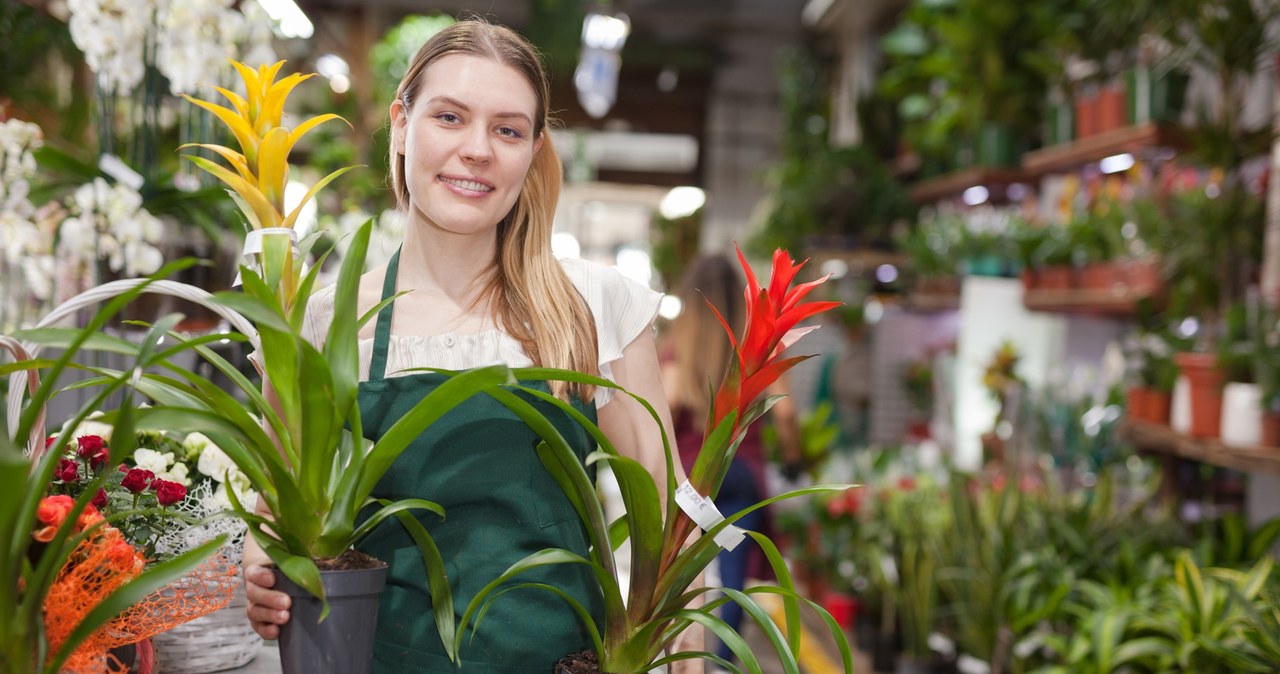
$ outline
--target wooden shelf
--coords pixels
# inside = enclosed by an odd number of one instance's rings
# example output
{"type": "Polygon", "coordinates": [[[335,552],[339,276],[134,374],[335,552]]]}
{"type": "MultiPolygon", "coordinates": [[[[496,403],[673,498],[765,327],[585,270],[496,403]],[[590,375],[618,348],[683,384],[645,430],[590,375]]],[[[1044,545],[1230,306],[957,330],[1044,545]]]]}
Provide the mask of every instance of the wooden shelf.
{"type": "MultiPolygon", "coordinates": [[[[977,186],[984,186],[989,188],[993,186],[1003,187],[1014,183],[1027,182],[1029,178],[1022,169],[978,167],[972,167],[915,183],[908,188],[908,196],[918,203],[931,203],[945,198],[961,196],[966,189],[977,186]]],[[[997,192],[993,190],[991,195],[996,196],[997,192]]],[[[999,194],[1003,195],[1003,190],[999,190],[999,194]]]]}
{"type": "Polygon", "coordinates": [[[912,310],[928,312],[958,310],[960,306],[960,297],[958,293],[933,293],[909,292],[903,298],[905,307],[912,310]]]}
{"type": "Polygon", "coordinates": [[[1246,447],[1226,445],[1215,439],[1194,438],[1174,431],[1167,426],[1142,421],[1126,420],[1122,427],[1122,434],[1140,450],[1147,453],[1179,457],[1213,465],[1245,472],[1261,472],[1280,477],[1280,448],[1257,446],[1246,447]]]}
{"type": "Polygon", "coordinates": [[[1166,123],[1147,122],[1143,124],[1116,129],[1068,143],[1061,144],[1026,153],[1023,157],[1023,169],[1027,172],[1036,175],[1077,169],[1088,163],[1099,161],[1109,156],[1126,152],[1138,154],[1145,148],[1178,147],[1183,143],[1182,135],[1177,126],[1166,123]]]}
{"type": "Polygon", "coordinates": [[[1138,301],[1147,296],[1121,290],[1094,290],[1082,289],[1050,290],[1036,289],[1024,293],[1024,304],[1027,310],[1075,313],[1086,313],[1112,315],[1127,315],[1133,313],[1138,301]]]}

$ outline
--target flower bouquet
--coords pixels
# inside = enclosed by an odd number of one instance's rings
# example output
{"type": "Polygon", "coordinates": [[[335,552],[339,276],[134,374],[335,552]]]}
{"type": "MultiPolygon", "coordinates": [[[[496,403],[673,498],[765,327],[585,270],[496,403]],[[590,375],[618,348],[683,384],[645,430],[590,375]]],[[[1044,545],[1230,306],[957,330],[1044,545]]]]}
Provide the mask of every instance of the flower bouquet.
{"type": "Polygon", "coordinates": [[[87,344],[111,340],[96,333],[139,290],[135,288],[112,301],[81,330],[48,329],[21,333],[23,337],[57,345],[65,349],[59,359],[34,360],[20,341],[0,336],[0,345],[18,361],[0,367],[0,376],[24,373],[29,403],[8,421],[13,437],[32,439],[29,457],[7,437],[0,438],[0,492],[18,496],[0,500],[0,616],[0,670],[16,673],[121,671],[107,653],[111,647],[139,641],[225,603],[228,572],[207,559],[223,542],[217,538],[162,560],[128,540],[127,533],[145,530],[141,523],[162,516],[161,500],[180,499],[179,491],[162,483],[152,492],[150,482],[134,496],[117,466],[133,451],[136,413],[131,386],[142,367],[157,363],[157,346],[171,322],[147,331],[138,350],[142,355],[124,372],[73,365],[87,344]],[[57,392],[53,382],[73,366],[88,370],[96,376],[72,386],[97,392],[49,441],[34,442],[44,436],[45,405],[57,392]],[[73,442],[74,430],[105,400],[121,392],[125,398],[122,408],[108,416],[119,432],[113,445],[88,435],[73,442]],[[181,578],[185,582],[178,590],[162,589],[181,578]],[[136,498],[156,499],[152,502],[132,503],[136,498]]]}
{"type": "MultiPolygon", "coordinates": [[[[208,437],[193,432],[180,439],[178,435],[156,431],[139,431],[135,434],[137,447],[108,481],[93,502],[100,508],[109,502],[112,510],[141,512],[118,522],[127,539],[141,545],[147,558],[165,558],[220,536],[225,542],[212,560],[221,567],[224,580],[217,588],[222,607],[151,637],[157,667],[169,674],[194,674],[226,670],[244,665],[258,653],[262,640],[244,618],[245,596],[236,576],[247,528],[242,520],[234,517],[226,490],[232,489],[243,502],[257,500],[240,471],[208,437]],[[163,508],[163,519],[149,514],[163,508]]],[[[94,456],[102,455],[114,429],[96,420],[101,414],[96,413],[76,430],[76,439],[55,471],[54,492],[74,494],[96,463],[94,456]]]]}
{"type": "MultiPolygon", "coordinates": [[[[712,505],[746,430],[780,398],[761,394],[784,372],[810,356],[782,358],[780,353],[813,328],[795,328],[802,320],[839,305],[835,302],[801,302],[823,279],[790,287],[801,268],[781,249],[774,254],[771,284],[763,289],[739,253],[748,280],[746,326],[740,340],[721,318],[734,350],[729,370],[713,398],[701,450],[685,484],[674,484],[674,453],[664,432],[668,478],[665,507],[652,476],[639,462],[621,455],[599,428],[564,402],[532,388],[518,387],[524,392],[560,407],[579,421],[597,441],[599,448],[587,461],[607,462],[617,477],[627,514],[616,522],[607,522],[586,471],[554,429],[543,429],[538,455],[569,497],[586,527],[592,544],[589,559],[559,548],[538,551],[513,565],[478,594],[464,612],[455,640],[460,645],[467,627],[482,621],[486,606],[508,592],[530,586],[557,593],[549,586],[506,584],[531,568],[554,564],[585,564],[593,570],[604,600],[604,624],[594,625],[585,608],[565,596],[587,625],[595,653],[568,654],[555,671],[643,672],[684,659],[704,658],[737,672],[737,668],[709,651],[670,652],[678,635],[694,624],[705,627],[730,648],[749,672],[761,672],[760,663],[743,638],[713,613],[716,608],[730,600],[740,604],[773,645],[786,672],[798,672],[800,604],[810,607],[823,619],[840,650],[845,671],[852,672],[851,654],[841,628],[823,607],[798,594],[782,556],[768,536],[735,528],[732,523],[748,513],[789,497],[845,490],[851,485],[822,485],[794,491],[763,501],[737,513],[719,514],[712,505]],[[761,586],[742,591],[724,588],[723,595],[701,605],[710,589],[690,587],[723,547],[734,547],[747,536],[764,550],[780,586],[761,586]],[[629,585],[625,597],[613,551],[626,538],[632,543],[629,585]],[[769,598],[785,621],[785,631],[776,624],[772,611],[754,599],[769,598]],[[694,540],[690,535],[700,527],[706,534],[694,540]]],[[[562,370],[535,368],[517,371],[518,380],[555,379],[615,388],[633,397],[649,411],[661,433],[658,415],[648,402],[605,379],[562,370]]],[[[534,410],[508,390],[492,394],[539,430],[534,410]]]]}

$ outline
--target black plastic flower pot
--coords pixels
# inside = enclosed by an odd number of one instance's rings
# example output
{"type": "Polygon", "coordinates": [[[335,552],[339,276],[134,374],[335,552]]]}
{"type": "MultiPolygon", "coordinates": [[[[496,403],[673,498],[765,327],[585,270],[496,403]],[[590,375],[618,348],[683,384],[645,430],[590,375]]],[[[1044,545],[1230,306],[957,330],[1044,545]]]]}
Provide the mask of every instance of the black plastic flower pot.
{"type": "Polygon", "coordinates": [[[325,672],[352,674],[370,674],[379,598],[386,581],[387,568],[385,564],[379,567],[364,569],[321,571],[321,577],[330,605],[330,614],[321,622],[322,602],[284,576],[278,569],[274,570],[277,588],[292,596],[291,618],[280,630],[279,646],[282,674],[314,674],[325,672]]]}

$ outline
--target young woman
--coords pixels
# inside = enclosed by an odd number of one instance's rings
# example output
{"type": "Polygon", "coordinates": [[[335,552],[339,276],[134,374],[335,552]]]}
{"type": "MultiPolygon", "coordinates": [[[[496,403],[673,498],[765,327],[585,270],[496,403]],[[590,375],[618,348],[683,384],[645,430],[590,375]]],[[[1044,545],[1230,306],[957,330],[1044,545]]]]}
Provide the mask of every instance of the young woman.
{"type": "MultiPolygon", "coordinates": [[[[652,401],[669,429],[651,326],[660,296],[607,268],[577,260],[556,261],[549,246],[561,180],[561,166],[548,133],[548,81],[533,48],[513,31],[481,21],[460,21],[430,39],[413,59],[391,105],[391,179],[400,206],[409,218],[401,250],[385,267],[368,272],[361,281],[360,311],[401,290],[409,290],[367,327],[359,342],[363,374],[359,400],[366,435],[377,437],[441,381],[436,375],[402,372],[417,367],[463,369],[499,361],[515,366],[543,365],[599,374],[652,401]]],[[[392,499],[420,497],[441,503],[448,517],[421,516],[445,557],[455,606],[460,613],[473,595],[512,563],[537,550],[556,546],[587,554],[586,535],[566,497],[535,456],[533,432],[495,401],[476,397],[447,415],[403,454],[374,493],[392,499]]],[[[548,674],[559,658],[591,646],[578,618],[561,599],[546,591],[520,590],[497,600],[474,637],[464,638],[461,671],[488,674],[548,674]]],[[[436,632],[420,554],[401,526],[388,521],[362,543],[361,549],[390,564],[389,581],[381,602],[375,658],[375,672],[453,672],[436,632]]],[[[594,417],[620,450],[644,464],[665,488],[666,470],[659,430],[637,402],[606,389],[554,384],[550,390],[594,417]]],[[[249,544],[244,555],[249,617],[259,634],[272,639],[288,619],[289,597],[274,590],[265,554],[249,544]]],[[[560,565],[524,578],[558,586],[591,608],[600,606],[585,566],[560,565]]],[[[308,306],[308,339],[320,341],[333,314],[333,288],[317,292],[308,306]]],[[[567,415],[556,413],[553,420],[582,458],[594,447],[588,437],[567,415]]],[[[701,634],[691,629],[681,650],[701,649],[701,634]]],[[[699,662],[685,662],[675,672],[702,672],[699,662]]]]}

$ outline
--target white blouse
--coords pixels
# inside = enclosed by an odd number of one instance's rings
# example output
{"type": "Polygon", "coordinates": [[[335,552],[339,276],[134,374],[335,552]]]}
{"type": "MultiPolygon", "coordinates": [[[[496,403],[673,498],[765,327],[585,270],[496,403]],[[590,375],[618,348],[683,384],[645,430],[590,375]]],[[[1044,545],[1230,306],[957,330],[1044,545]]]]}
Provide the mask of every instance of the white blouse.
{"type": "MultiPolygon", "coordinates": [[[[615,269],[577,258],[559,260],[562,268],[584,299],[593,316],[598,338],[598,363],[601,376],[615,382],[610,364],[622,357],[624,348],[654,323],[661,295],[622,275],[615,269]]],[[[518,341],[500,329],[495,328],[474,333],[447,332],[430,336],[390,336],[385,376],[403,376],[411,368],[429,367],[460,370],[501,362],[515,368],[534,365],[518,341]]],[[[332,320],[335,290],[331,284],[310,297],[302,330],[304,338],[317,346],[322,343],[332,320]]],[[[367,380],[373,348],[373,338],[359,339],[360,379],[367,380]]],[[[598,388],[595,397],[597,409],[612,399],[614,389],[598,388]]]]}

